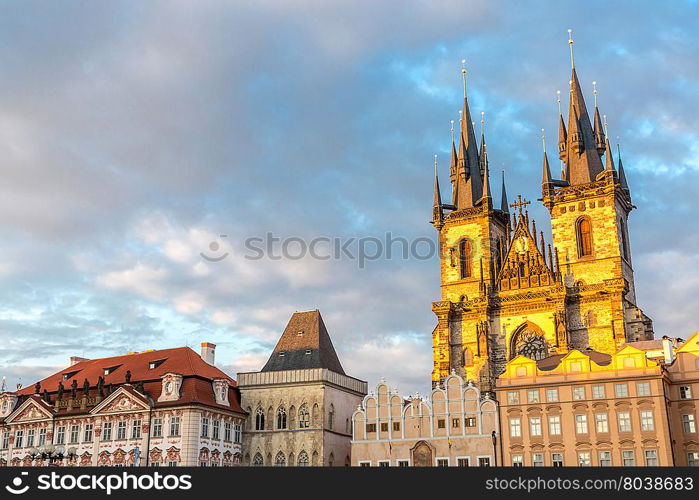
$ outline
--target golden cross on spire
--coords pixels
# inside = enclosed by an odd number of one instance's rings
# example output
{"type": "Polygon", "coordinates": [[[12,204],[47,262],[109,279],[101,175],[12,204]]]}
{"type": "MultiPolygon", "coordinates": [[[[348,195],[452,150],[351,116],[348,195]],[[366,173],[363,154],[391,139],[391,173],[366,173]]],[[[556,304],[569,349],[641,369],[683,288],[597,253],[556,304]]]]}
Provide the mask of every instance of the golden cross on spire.
{"type": "Polygon", "coordinates": [[[463,84],[464,97],[465,99],[467,94],[466,91],[466,75],[467,71],[465,67],[465,63],[466,61],[467,60],[463,59],[461,61],[462,65],[461,74],[462,72],[463,84]]]}
{"type": "Polygon", "coordinates": [[[572,33],[572,29],[568,29],[569,38],[568,41],[570,49],[571,61],[571,65],[573,70],[575,67],[574,61],[573,42],[572,33]]]}
{"type": "Polygon", "coordinates": [[[596,81],[593,81],[592,83],[593,87],[594,101],[594,106],[597,107],[597,96],[596,81]]]}
{"type": "Polygon", "coordinates": [[[435,178],[437,178],[437,159],[438,155],[436,154],[434,154],[434,170],[435,178]]]}
{"type": "Polygon", "coordinates": [[[522,214],[523,208],[532,203],[530,202],[525,199],[523,199],[521,195],[519,195],[518,194],[517,201],[509,206],[512,208],[518,209],[520,217],[522,214]]]}
{"type": "Polygon", "coordinates": [[[560,90],[557,90],[557,100],[559,115],[562,115],[561,104],[561,100],[560,96],[561,92],[560,90]]]}
{"type": "Polygon", "coordinates": [[[546,138],[545,133],[545,129],[543,128],[541,129],[542,135],[543,152],[546,153],[546,145],[545,140],[546,138]]]}
{"type": "Polygon", "coordinates": [[[606,137],[608,134],[608,130],[607,125],[608,127],[607,120],[607,114],[603,115],[604,123],[604,131],[606,137]]]}

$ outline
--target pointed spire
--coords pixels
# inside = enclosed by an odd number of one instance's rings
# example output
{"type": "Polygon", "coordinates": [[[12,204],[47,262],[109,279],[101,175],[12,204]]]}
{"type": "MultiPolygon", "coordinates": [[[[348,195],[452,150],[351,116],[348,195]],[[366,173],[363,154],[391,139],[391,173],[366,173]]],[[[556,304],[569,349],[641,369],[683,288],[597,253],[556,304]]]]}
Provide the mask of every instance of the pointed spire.
{"type": "Polygon", "coordinates": [[[503,168],[502,173],[502,179],[501,202],[501,211],[504,213],[509,214],[509,207],[506,189],[505,178],[505,172],[503,168]]]}
{"type": "Polygon", "coordinates": [[[617,137],[618,164],[618,171],[620,183],[621,187],[628,192],[631,191],[628,184],[623,166],[620,150],[619,138],[617,137]]]}
{"type": "Polygon", "coordinates": [[[481,112],[481,137],[479,155],[480,162],[479,163],[481,174],[485,176],[486,165],[488,161],[486,144],[485,137],[485,127],[484,112],[481,112]]]}
{"type": "Polygon", "coordinates": [[[466,93],[466,75],[465,60],[462,60],[462,74],[464,89],[464,100],[460,118],[461,132],[458,156],[457,182],[458,194],[455,205],[459,209],[473,207],[482,196],[482,178],[480,174],[480,162],[478,152],[478,148],[466,93]]]}
{"type": "Polygon", "coordinates": [[[558,143],[559,149],[559,157],[561,161],[561,166],[566,157],[567,133],[565,125],[562,114],[561,106],[560,89],[557,92],[557,99],[559,118],[559,139],[558,143]]]}
{"type": "Polygon", "coordinates": [[[438,172],[437,167],[437,156],[435,153],[434,158],[434,190],[433,213],[433,218],[432,222],[439,230],[443,222],[443,212],[441,196],[441,192],[439,184],[438,172]]]}
{"type": "Polygon", "coordinates": [[[542,134],[543,156],[544,156],[543,161],[542,187],[542,191],[546,192],[552,188],[552,177],[548,160],[546,148],[544,129],[542,127],[542,134]]]}
{"type": "Polygon", "coordinates": [[[484,168],[485,168],[483,176],[483,190],[482,201],[492,203],[491,191],[490,187],[489,178],[489,167],[486,161],[484,168]]]}
{"type": "Polygon", "coordinates": [[[606,137],[607,131],[607,124],[606,115],[604,115],[605,144],[606,148],[605,167],[605,171],[615,171],[614,160],[613,161],[612,151],[609,142],[608,137],[606,137]]]}
{"type": "Polygon", "coordinates": [[[597,175],[603,171],[603,166],[597,149],[594,132],[586,106],[572,57],[572,36],[569,31],[569,42],[571,50],[572,73],[570,83],[570,100],[567,133],[568,132],[565,157],[566,169],[565,179],[572,185],[584,184],[594,181],[597,175]]]}
{"type": "Polygon", "coordinates": [[[594,107],[595,107],[594,118],[594,123],[593,132],[595,139],[595,144],[599,155],[602,156],[604,153],[606,148],[605,137],[605,132],[602,127],[602,123],[597,103],[597,96],[596,81],[593,81],[594,107]]]}
{"type": "Polygon", "coordinates": [[[457,188],[458,184],[457,180],[458,168],[458,159],[455,142],[454,135],[454,120],[451,120],[451,133],[452,147],[450,169],[450,179],[452,187],[452,195],[451,204],[456,206],[456,202],[458,195],[458,190],[457,188]]]}

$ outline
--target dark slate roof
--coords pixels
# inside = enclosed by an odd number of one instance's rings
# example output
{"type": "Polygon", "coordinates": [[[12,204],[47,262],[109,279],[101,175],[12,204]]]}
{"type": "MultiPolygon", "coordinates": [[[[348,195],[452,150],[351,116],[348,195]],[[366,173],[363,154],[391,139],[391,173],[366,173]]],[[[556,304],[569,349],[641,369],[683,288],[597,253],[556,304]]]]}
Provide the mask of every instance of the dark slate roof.
{"type": "Polygon", "coordinates": [[[319,311],[315,310],[294,313],[286,327],[274,350],[262,371],[275,371],[317,368],[326,368],[341,374],[345,374],[319,311]]]}
{"type": "MultiPolygon", "coordinates": [[[[549,371],[555,369],[561,362],[561,361],[568,353],[558,354],[547,357],[537,361],[537,366],[540,371],[549,371]]],[[[579,351],[586,355],[599,366],[607,366],[611,361],[611,355],[588,349],[579,351]]]]}

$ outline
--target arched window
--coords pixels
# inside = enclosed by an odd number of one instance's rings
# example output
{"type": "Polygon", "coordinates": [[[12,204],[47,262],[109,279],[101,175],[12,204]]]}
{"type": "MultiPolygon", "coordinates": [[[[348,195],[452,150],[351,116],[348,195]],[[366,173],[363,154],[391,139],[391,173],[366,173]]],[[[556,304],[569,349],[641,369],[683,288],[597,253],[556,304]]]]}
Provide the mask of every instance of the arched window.
{"type": "Polygon", "coordinates": [[[292,429],[296,428],[296,410],[295,406],[292,405],[289,410],[288,421],[288,429],[292,429]]]}
{"type": "Polygon", "coordinates": [[[277,429],[286,429],[287,425],[287,415],[285,410],[283,406],[280,406],[277,411],[277,429]]]}
{"type": "Polygon", "coordinates": [[[298,460],[298,466],[303,467],[308,467],[309,465],[309,459],[308,454],[304,451],[303,450],[299,453],[298,460]]]}
{"type": "Polygon", "coordinates": [[[578,220],[576,229],[578,248],[578,256],[581,257],[592,255],[593,251],[592,229],[590,219],[585,217],[578,220]]]}
{"type": "Polygon", "coordinates": [[[350,421],[349,417],[348,419],[347,417],[346,422],[345,431],[348,435],[351,432],[350,421]]]}
{"type": "Polygon", "coordinates": [[[312,414],[312,426],[317,427],[322,427],[322,423],[320,419],[321,417],[319,414],[319,407],[317,403],[313,405],[312,414]]]}
{"type": "Polygon", "coordinates": [[[622,255],[625,260],[629,260],[628,248],[627,235],[626,226],[623,220],[620,217],[619,221],[620,243],[622,255]]]}
{"type": "Polygon", "coordinates": [[[311,464],[313,466],[318,466],[318,458],[319,456],[317,451],[313,451],[312,455],[311,464]]]}
{"type": "Polygon", "coordinates": [[[286,458],[283,452],[279,451],[276,456],[275,459],[275,466],[286,466],[286,458]]]}
{"type": "Polygon", "coordinates": [[[332,430],[333,429],[335,412],[333,404],[331,404],[330,407],[328,415],[328,428],[332,430]]]}
{"type": "Polygon", "coordinates": [[[256,453],[253,459],[252,466],[263,466],[264,464],[263,456],[258,452],[259,453],[256,453]]]}
{"type": "Polygon", "coordinates": [[[460,277],[463,279],[468,278],[472,276],[472,245],[469,240],[463,239],[459,244],[460,277]]]}
{"type": "Polygon", "coordinates": [[[592,311],[588,311],[586,316],[586,320],[587,326],[594,326],[596,322],[596,320],[595,313],[592,311]]]}
{"type": "Polygon", "coordinates": [[[549,356],[549,345],[543,335],[543,332],[537,326],[527,323],[515,332],[511,339],[510,352],[510,360],[518,355],[522,355],[533,360],[539,360],[549,356]]]}
{"type": "Polygon", "coordinates": [[[331,452],[329,456],[328,463],[328,464],[331,468],[334,464],[334,454],[331,452]]]}
{"type": "Polygon", "coordinates": [[[299,428],[310,428],[310,415],[306,404],[303,404],[299,410],[299,428]]]}
{"type": "Polygon", "coordinates": [[[472,355],[470,350],[468,347],[464,349],[463,354],[463,364],[466,366],[471,365],[473,361],[472,360],[472,355]]]}
{"type": "Polygon", "coordinates": [[[258,407],[255,418],[255,430],[264,430],[265,428],[265,417],[264,412],[262,408],[258,407]]]}

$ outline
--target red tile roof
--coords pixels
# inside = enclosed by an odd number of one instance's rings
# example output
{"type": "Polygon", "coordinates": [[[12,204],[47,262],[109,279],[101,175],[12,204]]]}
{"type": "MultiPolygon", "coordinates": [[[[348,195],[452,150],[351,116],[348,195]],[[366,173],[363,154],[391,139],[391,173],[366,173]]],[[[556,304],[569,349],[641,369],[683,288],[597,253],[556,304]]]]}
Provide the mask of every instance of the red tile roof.
{"type": "MultiPolygon", "coordinates": [[[[205,362],[198,354],[188,347],[176,348],[150,351],[113,357],[81,361],[58,372],[40,381],[42,391],[47,389],[51,401],[55,401],[59,382],[64,384],[64,398],[70,397],[71,385],[74,379],[78,384],[78,399],[81,395],[85,378],[90,382],[89,396],[97,395],[97,383],[100,376],[104,377],[105,395],[109,386],[113,388],[124,385],[127,371],[131,372],[131,385],[126,387],[132,391],[137,384],[142,381],[145,394],[153,400],[155,407],[170,406],[195,403],[241,412],[239,392],[235,381],[218,368],[205,362]],[[184,376],[178,401],[157,403],[162,389],[161,376],[167,373],[176,373],[184,376]],[[227,379],[230,385],[229,396],[229,407],[217,404],[211,383],[212,379],[227,379]],[[151,370],[148,365],[154,361],[163,361],[151,370]],[[115,368],[109,374],[103,375],[106,368],[115,368]],[[63,375],[70,375],[66,380],[63,375]]],[[[36,386],[32,385],[19,390],[17,394],[26,396],[34,394],[36,386]]],[[[86,410],[75,408],[67,412],[64,408],[58,413],[67,414],[84,413],[86,410]]]]}

